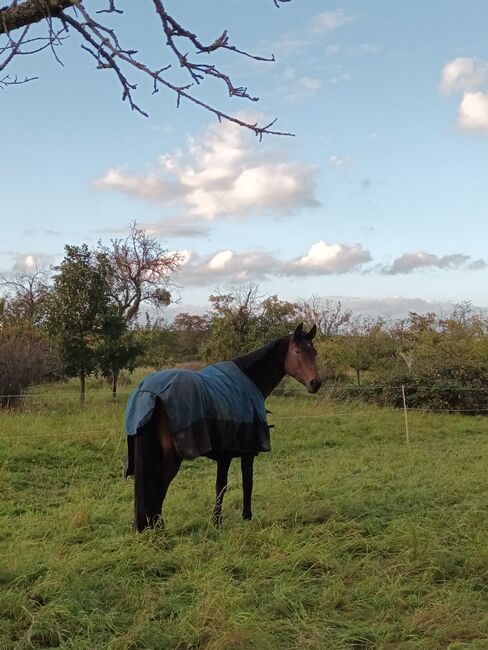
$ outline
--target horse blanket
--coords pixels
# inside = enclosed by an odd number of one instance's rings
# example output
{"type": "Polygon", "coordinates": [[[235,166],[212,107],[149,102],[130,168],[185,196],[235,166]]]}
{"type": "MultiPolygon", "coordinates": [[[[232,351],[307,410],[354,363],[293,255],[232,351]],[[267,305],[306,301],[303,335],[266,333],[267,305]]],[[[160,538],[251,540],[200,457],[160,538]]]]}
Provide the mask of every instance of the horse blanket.
{"type": "Polygon", "coordinates": [[[221,451],[230,452],[237,456],[247,453],[255,453],[270,451],[270,438],[263,396],[256,386],[236,364],[230,361],[215,364],[198,371],[175,369],[159,371],[145,378],[137,387],[128,400],[126,411],[126,427],[129,445],[129,467],[125,474],[131,474],[131,443],[136,434],[144,435],[144,430],[150,422],[157,400],[161,400],[169,421],[177,453],[183,459],[192,459],[204,455],[216,459],[221,451]]]}

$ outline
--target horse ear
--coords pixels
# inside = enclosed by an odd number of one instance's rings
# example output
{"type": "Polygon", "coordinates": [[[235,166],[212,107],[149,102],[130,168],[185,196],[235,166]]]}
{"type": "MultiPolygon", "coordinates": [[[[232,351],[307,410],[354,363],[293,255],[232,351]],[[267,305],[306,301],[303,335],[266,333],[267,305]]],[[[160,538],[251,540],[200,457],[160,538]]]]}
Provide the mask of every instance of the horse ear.
{"type": "Polygon", "coordinates": [[[293,335],[295,338],[299,338],[303,333],[303,322],[298,325],[297,326],[293,334],[293,335]]]}
{"type": "Polygon", "coordinates": [[[308,340],[312,340],[315,336],[317,332],[317,327],[315,323],[310,330],[306,335],[306,337],[308,340]]]}

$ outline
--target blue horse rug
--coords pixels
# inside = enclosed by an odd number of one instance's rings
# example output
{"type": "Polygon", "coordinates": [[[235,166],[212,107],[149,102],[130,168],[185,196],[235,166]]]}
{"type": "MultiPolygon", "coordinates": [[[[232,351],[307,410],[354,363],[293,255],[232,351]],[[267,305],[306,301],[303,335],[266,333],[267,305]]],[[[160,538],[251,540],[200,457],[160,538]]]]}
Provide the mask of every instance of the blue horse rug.
{"type": "Polygon", "coordinates": [[[176,450],[182,459],[193,459],[199,456],[206,456],[216,459],[222,451],[238,456],[249,453],[255,454],[270,450],[270,438],[263,395],[233,361],[216,363],[199,371],[176,369],[158,371],[148,376],[139,384],[128,400],[126,411],[126,430],[129,437],[129,466],[125,474],[131,474],[131,442],[136,434],[144,434],[153,414],[157,399],[161,400],[169,420],[176,450]]]}

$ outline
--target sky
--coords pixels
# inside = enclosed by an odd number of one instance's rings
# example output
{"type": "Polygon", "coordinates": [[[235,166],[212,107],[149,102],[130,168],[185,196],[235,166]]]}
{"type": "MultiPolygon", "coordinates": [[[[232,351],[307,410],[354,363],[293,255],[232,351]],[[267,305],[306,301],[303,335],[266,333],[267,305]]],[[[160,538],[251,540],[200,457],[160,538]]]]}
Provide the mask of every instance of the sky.
{"type": "MultiPolygon", "coordinates": [[[[0,89],[1,130],[0,151],[0,271],[6,275],[61,261],[65,244],[90,244],[126,235],[134,219],[169,250],[181,252],[184,263],[177,277],[179,309],[204,310],[209,294],[251,282],[259,284],[260,293],[290,300],[319,296],[338,300],[358,312],[396,317],[412,311],[449,310],[456,302],[469,301],[480,308],[488,306],[488,179],[486,175],[488,150],[488,3],[484,0],[379,0],[339,2],[324,0],[293,0],[276,8],[271,0],[169,0],[164,4],[179,22],[210,44],[227,28],[231,44],[254,54],[276,57],[276,62],[258,62],[229,51],[214,58],[238,86],[244,86],[259,102],[228,97],[223,83],[212,79],[194,91],[199,98],[231,114],[263,124],[277,117],[276,129],[295,133],[294,137],[266,136],[262,139],[183,100],[177,109],[175,96],[163,88],[153,96],[151,83],[132,71],[127,76],[139,85],[133,97],[150,116],[146,119],[121,101],[121,88],[108,70],[99,70],[74,33],[57,50],[61,66],[49,51],[12,60],[8,73],[39,78],[27,84],[0,89]]],[[[115,27],[124,44],[157,69],[171,62],[170,78],[186,81],[164,43],[151,0],[118,1],[125,14],[99,17],[115,27]]],[[[87,10],[107,4],[86,0],[87,10]]]]}

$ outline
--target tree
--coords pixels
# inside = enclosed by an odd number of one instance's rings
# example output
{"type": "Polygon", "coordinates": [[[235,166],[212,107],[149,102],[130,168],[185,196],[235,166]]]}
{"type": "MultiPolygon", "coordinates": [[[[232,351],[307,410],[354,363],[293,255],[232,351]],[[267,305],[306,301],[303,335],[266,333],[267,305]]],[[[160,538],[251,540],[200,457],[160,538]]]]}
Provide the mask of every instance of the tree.
{"type": "Polygon", "coordinates": [[[208,333],[210,325],[209,314],[200,315],[196,314],[191,314],[187,312],[181,312],[175,318],[170,328],[172,331],[177,333],[182,355],[186,358],[191,357],[196,357],[201,346],[208,333]]]}
{"type": "Polygon", "coordinates": [[[259,296],[257,286],[252,284],[236,288],[225,294],[220,293],[208,297],[213,309],[210,318],[210,327],[209,334],[200,350],[204,360],[214,360],[230,358],[264,344],[271,339],[280,336],[284,336],[292,330],[297,318],[296,306],[292,303],[281,301],[276,296],[266,297],[259,296]]]}
{"type": "Polygon", "coordinates": [[[308,300],[301,300],[298,304],[298,308],[302,319],[309,324],[316,324],[319,334],[323,337],[330,337],[339,334],[350,321],[352,315],[352,311],[343,309],[341,301],[332,302],[328,299],[324,300],[314,293],[308,300]]]}
{"type": "Polygon", "coordinates": [[[58,374],[59,366],[57,358],[53,353],[52,346],[44,333],[38,329],[28,328],[17,325],[7,325],[0,328],[0,406],[10,407],[14,405],[20,400],[21,396],[29,386],[50,380],[58,374]]]}
{"type": "Polygon", "coordinates": [[[1,316],[3,323],[20,324],[33,327],[41,324],[45,316],[45,311],[50,289],[48,281],[49,275],[47,269],[37,267],[33,272],[22,271],[12,278],[0,275],[0,288],[4,289],[6,295],[3,299],[3,308],[1,316]]]}
{"type": "Polygon", "coordinates": [[[260,305],[261,309],[257,324],[266,340],[281,337],[293,331],[299,319],[298,304],[287,301],[280,300],[277,295],[273,295],[264,299],[260,305]]]}
{"type": "Polygon", "coordinates": [[[104,257],[106,262],[111,296],[117,306],[119,313],[128,323],[136,318],[143,304],[149,304],[158,309],[168,305],[171,300],[170,288],[174,275],[181,265],[182,257],[178,252],[172,253],[162,247],[158,240],[149,236],[143,228],[139,227],[137,223],[132,222],[129,235],[124,239],[111,239],[111,246],[104,246],[100,241],[97,250],[97,254],[104,257]]]}
{"type": "Polygon", "coordinates": [[[98,369],[97,347],[102,342],[110,324],[117,315],[117,310],[111,300],[106,260],[102,257],[96,256],[84,243],[81,247],[65,245],[65,257],[59,266],[55,268],[53,291],[49,300],[47,326],[50,335],[57,341],[62,362],[67,375],[80,378],[80,402],[84,404],[86,376],[98,369]]]}
{"type": "Polygon", "coordinates": [[[104,325],[100,343],[96,351],[98,366],[103,376],[111,379],[112,395],[115,402],[117,395],[117,388],[119,375],[121,370],[127,369],[131,372],[136,368],[136,360],[143,351],[144,347],[141,341],[137,339],[133,331],[128,330],[127,323],[115,310],[113,314],[108,316],[104,325]]]}
{"type": "Polygon", "coordinates": [[[372,369],[379,366],[382,361],[386,358],[394,356],[395,351],[391,338],[385,329],[385,324],[382,318],[371,319],[363,318],[365,319],[358,318],[351,326],[348,330],[347,335],[343,337],[345,359],[349,367],[353,369],[356,375],[356,382],[359,387],[361,384],[361,373],[372,369]]]}
{"type": "Polygon", "coordinates": [[[157,369],[172,366],[179,360],[181,351],[178,340],[178,334],[169,328],[168,324],[164,320],[159,318],[152,320],[147,316],[144,326],[137,324],[134,329],[134,333],[136,340],[142,347],[142,352],[138,360],[139,364],[145,367],[157,369]]]}
{"type": "MultiPolygon", "coordinates": [[[[166,53],[172,55],[185,78],[175,82],[172,66],[165,61],[160,67],[151,66],[136,55],[143,43],[123,46],[119,35],[122,31],[131,27],[130,6],[127,15],[126,25],[122,24],[124,12],[119,8],[122,0],[107,0],[106,8],[90,14],[84,0],[11,0],[0,11],[0,74],[8,68],[16,56],[35,53],[49,47],[59,62],[58,49],[72,32],[76,33],[81,41],[81,47],[95,59],[98,70],[110,70],[118,81],[122,89],[122,99],[127,100],[131,108],[143,115],[148,115],[134,100],[135,83],[129,79],[129,74],[150,80],[155,94],[162,87],[174,93],[177,99],[177,107],[185,99],[214,114],[220,121],[227,120],[251,130],[260,138],[265,134],[288,135],[292,134],[271,130],[276,120],[262,126],[233,116],[200,99],[194,90],[205,80],[211,78],[219,81],[231,97],[243,98],[254,102],[259,100],[248,93],[247,88],[236,86],[216,61],[222,52],[230,52],[259,61],[274,61],[274,56],[265,57],[253,55],[231,44],[227,29],[221,31],[212,43],[203,44],[196,34],[181,24],[166,8],[162,0],[144,0],[144,9],[151,6],[166,53]],[[211,57],[211,62],[202,62],[201,56],[193,59],[196,54],[211,57]],[[31,26],[41,22],[41,29],[37,29],[32,36],[31,26]]],[[[4,72],[4,77],[0,76],[0,87],[33,81],[35,77],[21,79],[4,72]]],[[[290,0],[273,0],[276,7],[290,0]]],[[[143,0],[138,0],[136,11],[140,13],[143,0]]]]}

